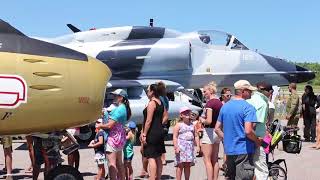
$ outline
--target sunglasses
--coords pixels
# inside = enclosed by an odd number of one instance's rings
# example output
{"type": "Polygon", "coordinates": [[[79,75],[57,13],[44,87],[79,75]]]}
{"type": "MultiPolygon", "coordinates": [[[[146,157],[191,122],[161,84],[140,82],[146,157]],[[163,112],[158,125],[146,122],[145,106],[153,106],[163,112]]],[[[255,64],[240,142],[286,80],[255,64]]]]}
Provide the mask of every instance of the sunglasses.
{"type": "Polygon", "coordinates": [[[247,89],[243,89],[243,91],[246,91],[250,93],[251,95],[252,91],[252,90],[247,89]]]}
{"type": "Polygon", "coordinates": [[[260,90],[269,92],[273,92],[273,89],[265,88],[260,88],[260,90]]]}
{"type": "Polygon", "coordinates": [[[197,114],[193,113],[189,114],[192,116],[197,116],[197,114]]]}
{"type": "Polygon", "coordinates": [[[226,97],[231,97],[233,95],[231,94],[221,94],[226,97]]]}

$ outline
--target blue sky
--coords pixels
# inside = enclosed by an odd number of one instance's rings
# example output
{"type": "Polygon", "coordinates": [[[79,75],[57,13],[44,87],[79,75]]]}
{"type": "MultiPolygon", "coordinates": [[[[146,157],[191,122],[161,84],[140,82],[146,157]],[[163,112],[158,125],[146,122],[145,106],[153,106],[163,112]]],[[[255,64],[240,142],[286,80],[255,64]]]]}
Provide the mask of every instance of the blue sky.
{"type": "Polygon", "coordinates": [[[259,52],[287,59],[293,61],[307,61],[312,62],[316,61],[320,62],[320,39],[319,35],[320,29],[320,1],[312,0],[307,1],[293,0],[271,0],[261,1],[253,0],[231,1],[224,1],[208,0],[204,1],[168,0],[161,0],[155,1],[151,0],[119,1],[97,0],[93,1],[83,0],[72,1],[60,0],[49,1],[37,0],[11,0],[1,2],[0,18],[8,22],[29,36],[52,37],[70,33],[65,24],[71,23],[82,29],[109,27],[131,25],[148,25],[149,18],[154,18],[155,26],[161,26],[185,32],[206,29],[214,29],[228,32],[237,36],[239,40],[252,49],[258,49],[259,52]]]}

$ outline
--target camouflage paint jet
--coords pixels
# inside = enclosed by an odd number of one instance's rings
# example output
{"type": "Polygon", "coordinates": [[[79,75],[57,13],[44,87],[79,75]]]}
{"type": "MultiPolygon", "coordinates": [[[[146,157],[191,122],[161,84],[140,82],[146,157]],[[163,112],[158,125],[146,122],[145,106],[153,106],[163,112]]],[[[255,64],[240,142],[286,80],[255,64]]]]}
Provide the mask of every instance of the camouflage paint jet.
{"type": "Polygon", "coordinates": [[[107,83],[111,76],[111,72],[106,65],[97,60],[79,52],[54,44],[38,40],[28,37],[4,21],[0,19],[0,57],[1,61],[0,70],[0,136],[5,135],[37,133],[44,133],[54,131],[59,131],[71,127],[87,124],[98,118],[101,114],[107,83]]]}
{"type": "MultiPolygon", "coordinates": [[[[133,120],[141,122],[143,118],[141,111],[148,101],[143,88],[156,81],[161,80],[165,82],[169,91],[200,88],[212,80],[216,81],[220,87],[233,86],[234,82],[240,79],[245,79],[254,84],[262,80],[267,81],[274,85],[286,85],[291,82],[305,82],[315,78],[315,73],[281,59],[258,53],[249,49],[234,36],[225,32],[215,31],[199,31],[186,33],[182,33],[175,30],[160,27],[132,26],[119,27],[96,29],[88,31],[82,31],[70,24],[67,26],[75,33],[44,40],[70,48],[97,58],[109,66],[112,71],[113,75],[108,85],[110,89],[119,87],[127,89],[129,94],[133,108],[133,120]]],[[[170,108],[169,113],[170,117],[176,117],[178,114],[178,110],[181,105],[171,102],[170,106],[176,108],[170,108]]],[[[190,98],[196,99],[189,94],[190,98]]]]}
{"type": "Polygon", "coordinates": [[[200,31],[187,33],[183,33],[166,28],[158,27],[131,26],[107,28],[86,31],[82,31],[69,24],[69,26],[75,33],[46,40],[84,53],[97,58],[110,67],[113,74],[110,84],[119,84],[118,80],[129,80],[143,84],[143,80],[154,79],[171,81],[173,85],[179,85],[185,88],[200,88],[205,84],[213,80],[220,86],[232,86],[234,82],[240,79],[245,79],[254,84],[262,80],[267,81],[274,85],[286,85],[291,82],[305,82],[315,78],[315,73],[281,59],[261,54],[249,49],[234,36],[225,32],[215,31],[200,31]]]}

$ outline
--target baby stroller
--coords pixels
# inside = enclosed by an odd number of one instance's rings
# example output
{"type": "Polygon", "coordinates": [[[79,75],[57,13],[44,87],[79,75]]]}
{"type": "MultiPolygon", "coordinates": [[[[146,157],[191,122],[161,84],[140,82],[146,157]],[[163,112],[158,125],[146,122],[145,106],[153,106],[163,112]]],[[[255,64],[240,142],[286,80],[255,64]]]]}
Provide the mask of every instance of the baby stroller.
{"type": "Polygon", "coordinates": [[[302,146],[302,142],[301,138],[297,133],[299,129],[298,127],[290,127],[282,126],[279,120],[275,120],[270,124],[268,129],[271,135],[271,141],[268,145],[268,146],[265,150],[265,151],[267,155],[267,161],[269,172],[269,179],[276,180],[282,179],[283,180],[287,180],[287,167],[285,159],[279,159],[272,162],[269,162],[269,154],[274,152],[275,146],[276,148],[281,140],[283,143],[283,150],[288,153],[299,154],[301,150],[302,146]]]}

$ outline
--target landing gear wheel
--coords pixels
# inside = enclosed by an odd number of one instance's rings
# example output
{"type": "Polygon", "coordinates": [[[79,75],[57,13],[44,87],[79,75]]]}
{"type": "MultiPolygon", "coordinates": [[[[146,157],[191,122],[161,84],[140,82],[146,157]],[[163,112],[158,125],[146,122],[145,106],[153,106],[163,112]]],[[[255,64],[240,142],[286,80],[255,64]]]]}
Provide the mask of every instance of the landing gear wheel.
{"type": "Polygon", "coordinates": [[[54,168],[49,171],[45,178],[45,180],[83,180],[83,178],[81,174],[78,170],[71,166],[67,165],[60,165],[54,168]]]}
{"type": "Polygon", "coordinates": [[[80,134],[76,136],[75,136],[78,141],[78,142],[83,143],[88,143],[92,140],[94,139],[95,135],[95,129],[92,127],[86,126],[88,127],[80,127],[84,129],[82,130],[80,130],[80,134]]]}

